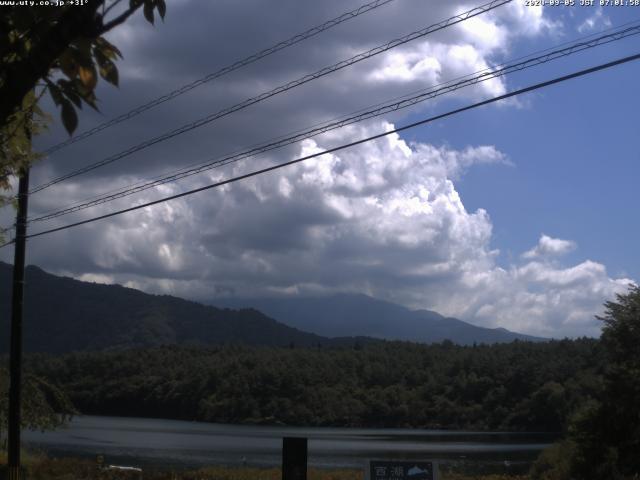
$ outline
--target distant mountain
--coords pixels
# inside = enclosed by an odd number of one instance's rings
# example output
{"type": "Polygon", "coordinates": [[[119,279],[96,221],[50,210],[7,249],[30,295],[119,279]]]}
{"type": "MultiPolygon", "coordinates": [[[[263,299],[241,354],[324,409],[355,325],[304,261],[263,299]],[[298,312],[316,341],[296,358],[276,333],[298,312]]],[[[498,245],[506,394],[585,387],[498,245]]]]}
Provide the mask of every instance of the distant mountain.
{"type": "Polygon", "coordinates": [[[362,335],[391,340],[402,340],[427,343],[438,342],[448,339],[459,344],[510,342],[514,340],[541,341],[545,339],[512,332],[503,328],[494,329],[479,327],[455,318],[445,317],[435,312],[427,310],[412,310],[399,305],[359,294],[341,294],[327,297],[297,298],[263,298],[220,300],[212,301],[212,304],[231,308],[252,307],[290,326],[325,336],[353,336],[362,335]]]}
{"type": "MultiPolygon", "coordinates": [[[[82,282],[71,278],[54,276],[33,265],[26,268],[26,284],[24,310],[24,347],[26,351],[57,353],[88,350],[117,349],[174,344],[213,345],[228,343],[239,343],[251,345],[284,346],[292,344],[299,346],[352,344],[356,341],[367,342],[371,339],[330,339],[304,332],[278,322],[253,309],[233,310],[216,308],[170,296],[151,295],[117,285],[107,285],[82,282]]],[[[8,351],[9,339],[10,301],[12,266],[0,261],[0,353],[8,351]]]]}

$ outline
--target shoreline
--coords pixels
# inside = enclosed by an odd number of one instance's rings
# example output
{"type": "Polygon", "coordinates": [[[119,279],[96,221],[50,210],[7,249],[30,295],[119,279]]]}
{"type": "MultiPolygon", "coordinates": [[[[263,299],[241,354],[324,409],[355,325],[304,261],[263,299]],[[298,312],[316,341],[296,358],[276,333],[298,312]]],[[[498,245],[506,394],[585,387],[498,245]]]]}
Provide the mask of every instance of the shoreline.
{"type": "MultiPolygon", "coordinates": [[[[27,449],[23,454],[23,464],[30,480],[64,480],[70,478],[81,478],[85,480],[105,480],[105,472],[100,470],[97,461],[73,457],[50,457],[27,449]]],[[[281,469],[277,467],[260,467],[215,465],[196,469],[160,468],[143,468],[144,480],[281,480],[281,469]]],[[[448,466],[440,467],[440,480],[528,480],[529,476],[524,474],[508,473],[470,472],[448,466]]],[[[309,467],[307,480],[362,480],[364,476],[364,466],[360,469],[340,469],[309,467]]],[[[109,475],[108,478],[136,479],[136,474],[132,472],[124,472],[115,476],[109,475]]],[[[6,463],[6,455],[0,452],[0,465],[6,463]]],[[[110,465],[107,457],[104,465],[110,465]]]]}

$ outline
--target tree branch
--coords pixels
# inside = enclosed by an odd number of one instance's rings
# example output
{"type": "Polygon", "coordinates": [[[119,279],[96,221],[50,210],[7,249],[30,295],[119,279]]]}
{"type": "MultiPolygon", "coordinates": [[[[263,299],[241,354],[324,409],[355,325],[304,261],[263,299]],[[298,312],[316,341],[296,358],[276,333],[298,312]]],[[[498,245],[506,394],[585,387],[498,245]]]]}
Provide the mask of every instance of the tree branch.
{"type": "Polygon", "coordinates": [[[100,36],[105,33],[109,31],[115,27],[123,23],[137,10],[142,6],[142,3],[135,6],[131,7],[117,17],[102,26],[99,30],[96,36],[100,36]]]}
{"type": "Polygon", "coordinates": [[[9,116],[16,111],[21,104],[24,97],[39,80],[46,77],[53,62],[61,55],[71,42],[80,37],[84,36],[93,23],[95,31],[96,17],[96,11],[102,2],[97,1],[81,8],[70,7],[49,30],[42,35],[39,42],[35,45],[28,58],[22,59],[8,66],[5,71],[5,82],[0,89],[0,96],[3,100],[0,104],[0,125],[4,125],[9,116]]]}
{"type": "Polygon", "coordinates": [[[109,7],[106,8],[103,14],[103,18],[115,7],[123,1],[121,0],[114,0],[109,7]]]}
{"type": "MultiPolygon", "coordinates": [[[[18,130],[22,125],[26,127],[26,123],[27,118],[25,114],[21,121],[17,122],[14,129],[5,137],[3,139],[4,142],[7,142],[17,134],[18,130]]],[[[27,111],[25,110],[33,109],[38,103],[44,94],[47,88],[43,88],[41,92],[37,95],[33,102],[28,107],[24,107],[21,111],[27,111]]],[[[46,81],[48,85],[50,84],[56,86],[46,77],[46,81]]]]}

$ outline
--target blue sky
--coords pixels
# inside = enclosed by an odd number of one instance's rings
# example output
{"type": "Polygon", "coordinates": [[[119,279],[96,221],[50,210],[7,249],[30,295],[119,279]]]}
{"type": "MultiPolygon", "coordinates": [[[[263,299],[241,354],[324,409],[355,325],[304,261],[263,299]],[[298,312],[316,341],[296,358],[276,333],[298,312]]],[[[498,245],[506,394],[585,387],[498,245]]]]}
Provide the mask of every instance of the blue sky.
{"type": "MultiPolygon", "coordinates": [[[[515,166],[483,166],[468,170],[457,186],[468,209],[485,208],[490,214],[495,228],[493,243],[507,257],[529,248],[532,238],[542,232],[555,237],[574,239],[579,245],[567,260],[592,259],[606,264],[612,274],[640,279],[640,263],[637,256],[637,246],[640,241],[640,225],[633,221],[640,166],[637,131],[637,113],[640,106],[640,98],[633,79],[640,77],[640,63],[634,62],[522,96],[523,108],[485,107],[450,118],[412,132],[406,137],[460,148],[469,144],[492,143],[509,156],[515,166]]],[[[514,89],[639,52],[640,43],[636,36],[563,60],[561,65],[553,63],[539,69],[521,72],[509,78],[508,85],[514,89]]],[[[558,39],[558,43],[582,36],[577,28],[595,9],[583,7],[572,17],[558,11],[553,13],[567,23],[567,33],[558,39]]],[[[605,11],[613,26],[622,24],[640,16],[640,9],[612,8],[605,11]]],[[[530,51],[530,42],[522,42],[509,55],[515,57],[530,51]]]]}
{"type": "MultiPolygon", "coordinates": [[[[323,295],[341,292],[362,293],[415,308],[431,309],[481,325],[552,337],[598,335],[601,304],[640,277],[637,247],[640,228],[634,220],[634,187],[639,174],[636,113],[640,102],[636,87],[640,64],[636,62],[535,92],[504,104],[489,106],[237,184],[30,241],[27,260],[57,274],[213,302],[220,297],[323,295]]],[[[557,7],[531,8],[516,1],[280,95],[32,196],[31,215],[66,207],[74,202],[231,152],[463,75],[640,18],[640,8],[557,7]]],[[[264,2],[204,2],[181,0],[170,3],[165,22],[152,27],[136,17],[109,36],[125,55],[119,63],[120,88],[99,85],[100,112],[82,111],[81,131],[362,4],[359,0],[311,2],[286,0],[277,11],[264,2]]],[[[398,0],[204,86],[48,157],[32,171],[32,185],[37,185],[329,65],[471,8],[474,4],[441,0],[422,2],[398,0]]],[[[450,109],[636,52],[639,36],[469,88],[407,110],[309,139],[295,145],[32,227],[33,231],[54,227],[194,188],[359,139],[450,109]]],[[[49,134],[35,143],[44,147],[67,138],[60,125],[53,125],[49,134]]],[[[0,258],[10,260],[7,248],[0,258]]],[[[6,210],[0,220],[10,222],[6,210]]]]}

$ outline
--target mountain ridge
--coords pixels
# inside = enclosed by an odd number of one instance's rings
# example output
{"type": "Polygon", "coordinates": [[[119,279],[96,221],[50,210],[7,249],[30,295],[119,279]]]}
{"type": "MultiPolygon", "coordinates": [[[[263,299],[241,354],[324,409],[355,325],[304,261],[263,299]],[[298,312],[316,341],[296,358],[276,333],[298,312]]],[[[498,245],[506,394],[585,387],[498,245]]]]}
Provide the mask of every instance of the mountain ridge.
{"type": "MultiPolygon", "coordinates": [[[[99,284],[53,275],[36,266],[31,265],[26,268],[26,283],[24,309],[24,345],[27,352],[61,353],[79,351],[123,349],[164,345],[189,345],[212,346],[224,344],[243,344],[257,346],[349,346],[383,340],[400,340],[427,343],[449,340],[461,344],[507,342],[515,340],[542,340],[501,329],[486,329],[427,310],[410,310],[404,307],[360,294],[344,294],[328,297],[290,299],[287,307],[272,308],[280,299],[269,299],[265,302],[238,300],[243,305],[208,305],[168,295],[154,295],[120,285],[99,284]]],[[[0,261],[0,333],[0,353],[8,351],[12,266],[0,261]]]]}
{"type": "Polygon", "coordinates": [[[351,294],[341,293],[329,296],[317,297],[247,298],[220,300],[210,300],[210,304],[232,308],[251,306],[278,320],[287,325],[323,336],[349,336],[367,331],[367,336],[388,340],[398,340],[431,343],[448,340],[465,345],[476,343],[501,343],[515,340],[532,341],[545,341],[546,339],[510,331],[502,327],[494,328],[480,327],[453,317],[446,317],[436,312],[424,309],[412,310],[400,305],[360,294],[351,294]]]}
{"type": "MultiPolygon", "coordinates": [[[[209,346],[234,343],[261,346],[335,346],[374,341],[366,338],[326,338],[287,326],[253,309],[230,310],[218,308],[167,295],[153,295],[119,285],[111,285],[83,282],[72,278],[55,276],[31,264],[25,271],[26,283],[24,305],[24,347],[27,352],[62,353],[80,351],[123,349],[177,344],[209,346]]],[[[7,332],[0,336],[0,352],[8,352],[12,266],[0,261],[0,332],[7,332]]]]}

